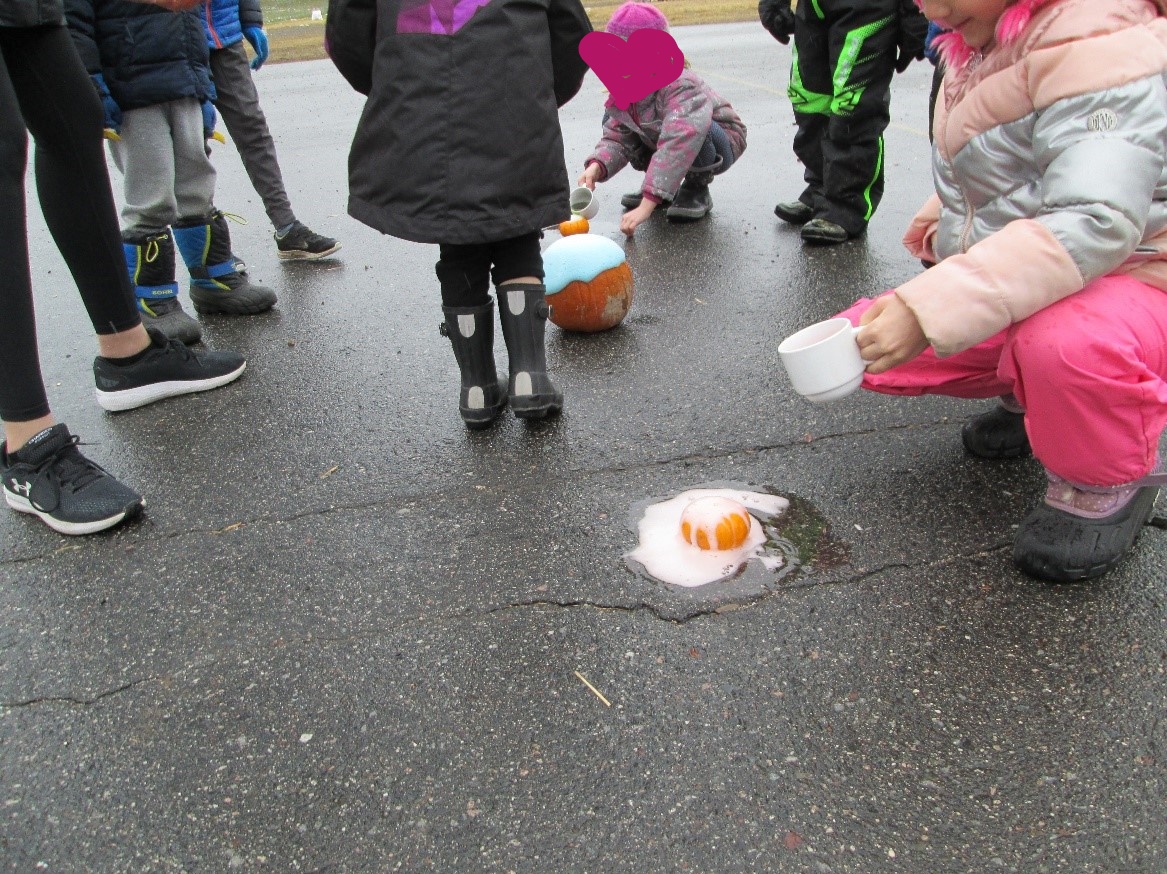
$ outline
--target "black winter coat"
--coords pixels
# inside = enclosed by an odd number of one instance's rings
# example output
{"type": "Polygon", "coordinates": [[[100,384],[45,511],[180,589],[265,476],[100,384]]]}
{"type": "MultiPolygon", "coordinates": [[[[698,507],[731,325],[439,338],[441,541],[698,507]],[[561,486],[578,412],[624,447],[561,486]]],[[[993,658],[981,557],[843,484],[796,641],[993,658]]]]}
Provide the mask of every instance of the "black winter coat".
{"type": "Polygon", "coordinates": [[[175,13],[158,6],[128,0],[65,0],[65,9],[69,27],[82,61],[90,74],[102,73],[113,98],[123,110],[136,109],[192,96],[200,101],[212,99],[215,93],[211,84],[206,36],[198,9],[175,13]]]}
{"type": "Polygon", "coordinates": [[[0,0],[0,27],[17,28],[64,24],[64,16],[61,0],[0,0]]]}
{"type": "Polygon", "coordinates": [[[579,42],[592,28],[579,0],[458,0],[451,13],[449,3],[426,4],[425,0],[330,0],[325,42],[333,62],[355,89],[368,95],[349,154],[349,213],[367,225],[398,238],[427,243],[474,244],[508,239],[555,224],[569,217],[567,172],[557,108],[577,93],[587,69],[578,52],[579,42]],[[455,21],[442,23],[442,9],[455,21]]]}

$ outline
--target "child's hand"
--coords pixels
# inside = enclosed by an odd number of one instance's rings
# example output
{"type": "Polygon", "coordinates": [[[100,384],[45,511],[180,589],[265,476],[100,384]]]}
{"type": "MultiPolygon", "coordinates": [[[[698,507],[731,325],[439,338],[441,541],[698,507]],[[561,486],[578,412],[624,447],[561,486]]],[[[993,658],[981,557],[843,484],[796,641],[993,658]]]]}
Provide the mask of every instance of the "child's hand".
{"type": "Polygon", "coordinates": [[[637,227],[649,217],[658,205],[645,196],[638,206],[624,213],[620,223],[620,229],[626,236],[631,237],[637,227]]]}
{"type": "Polygon", "coordinates": [[[881,373],[915,358],[927,348],[929,343],[914,313],[894,292],[879,297],[860,319],[860,324],[863,328],[857,338],[862,358],[869,363],[865,370],[872,374],[881,373]]]}
{"type": "Polygon", "coordinates": [[[597,163],[590,163],[577,180],[577,186],[584,186],[594,191],[596,185],[603,171],[601,166],[597,163]]]}

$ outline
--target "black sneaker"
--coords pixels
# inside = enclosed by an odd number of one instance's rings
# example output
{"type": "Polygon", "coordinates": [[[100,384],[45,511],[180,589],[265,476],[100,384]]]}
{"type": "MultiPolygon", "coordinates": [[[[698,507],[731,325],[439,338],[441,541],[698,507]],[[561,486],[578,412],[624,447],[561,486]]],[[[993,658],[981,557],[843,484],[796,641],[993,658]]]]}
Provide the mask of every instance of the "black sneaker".
{"type": "Polygon", "coordinates": [[[282,235],[278,233],[274,235],[277,246],[279,258],[286,260],[313,260],[323,258],[334,253],[342,247],[336,240],[315,233],[297,220],[292,224],[291,228],[282,235]]]}
{"type": "Polygon", "coordinates": [[[176,297],[148,301],[139,297],[138,307],[143,324],[154,328],[166,337],[190,344],[199,342],[203,333],[200,324],[186,313],[176,297]]]}
{"type": "Polygon", "coordinates": [[[79,437],[70,434],[64,424],[57,424],[38,433],[16,452],[8,453],[6,444],[0,446],[0,465],[3,469],[3,490],[6,501],[15,511],[36,515],[53,530],[66,535],[84,535],[104,530],[138,514],[144,505],[143,498],[86,457],[77,448],[79,437]]]}
{"type": "Polygon", "coordinates": [[[143,406],[168,397],[209,390],[232,382],[242,374],[246,366],[244,358],[237,353],[224,351],[193,351],[180,342],[168,339],[159,332],[148,328],[152,344],[140,358],[129,364],[119,364],[117,359],[96,357],[93,365],[96,384],[96,398],[101,407],[110,411],[123,411],[143,406]]]}

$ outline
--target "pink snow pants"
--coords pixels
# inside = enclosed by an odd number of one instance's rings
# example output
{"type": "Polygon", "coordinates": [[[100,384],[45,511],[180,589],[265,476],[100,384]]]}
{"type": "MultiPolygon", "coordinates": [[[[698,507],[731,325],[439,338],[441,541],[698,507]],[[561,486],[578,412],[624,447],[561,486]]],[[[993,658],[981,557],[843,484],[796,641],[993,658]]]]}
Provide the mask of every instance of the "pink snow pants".
{"type": "MultiPolygon", "coordinates": [[[[882,374],[864,376],[863,388],[882,393],[902,395],[938,394],[965,398],[986,398],[1012,394],[1026,411],[1025,425],[1034,454],[1047,469],[1074,484],[1104,487],[1130,483],[1148,474],[1156,463],[1159,439],[1167,420],[1167,293],[1125,275],[1107,275],[970,349],[939,359],[931,348],[911,361],[882,374]]],[[[855,323],[874,301],[864,298],[840,314],[855,323]]]]}

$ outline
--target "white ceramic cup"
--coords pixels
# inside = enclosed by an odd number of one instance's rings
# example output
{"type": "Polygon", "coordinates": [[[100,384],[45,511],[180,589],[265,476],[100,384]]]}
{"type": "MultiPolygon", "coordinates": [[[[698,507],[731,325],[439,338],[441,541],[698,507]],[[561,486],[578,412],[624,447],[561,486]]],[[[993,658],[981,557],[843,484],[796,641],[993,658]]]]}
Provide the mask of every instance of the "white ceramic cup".
{"type": "Polygon", "coordinates": [[[798,393],[813,402],[820,403],[836,400],[854,392],[861,384],[866,363],[861,357],[856,338],[862,328],[852,326],[848,319],[840,317],[816,323],[799,331],[785,339],[777,349],[793,386],[798,393]]]}
{"type": "Polygon", "coordinates": [[[599,202],[595,195],[594,191],[584,186],[580,186],[572,190],[569,196],[569,204],[572,214],[591,220],[599,212],[599,202]]]}

